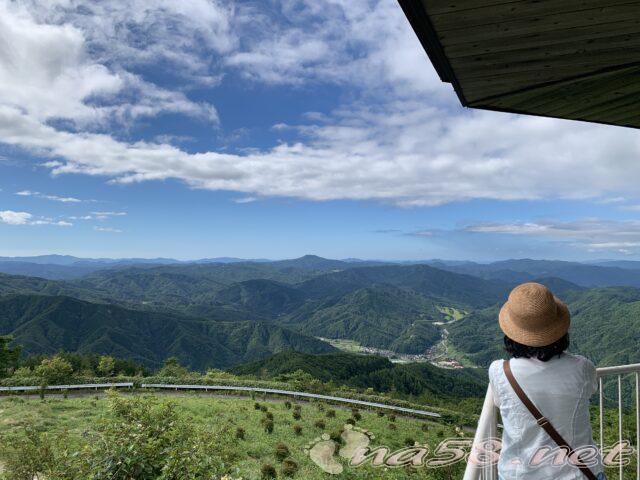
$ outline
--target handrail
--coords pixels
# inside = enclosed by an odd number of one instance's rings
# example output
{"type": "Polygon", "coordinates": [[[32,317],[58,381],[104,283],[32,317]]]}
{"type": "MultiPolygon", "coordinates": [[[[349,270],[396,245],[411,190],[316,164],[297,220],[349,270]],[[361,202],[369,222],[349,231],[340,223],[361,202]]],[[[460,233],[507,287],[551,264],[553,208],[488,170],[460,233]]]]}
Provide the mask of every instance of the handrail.
{"type": "Polygon", "coordinates": [[[140,388],[150,388],[180,390],[205,390],[246,391],[251,392],[273,394],[316,399],[364,406],[374,408],[384,409],[417,415],[441,418],[440,414],[433,412],[390,405],[379,403],[353,399],[294,391],[254,387],[227,386],[225,385],[183,385],[161,384],[142,384],[140,388]]]}
{"type": "Polygon", "coordinates": [[[0,387],[0,392],[11,392],[28,391],[53,390],[89,389],[118,388],[131,388],[135,385],[131,382],[123,382],[121,383],[86,384],[62,385],[31,386],[22,386],[0,387]]]}
{"type": "MultiPolygon", "coordinates": [[[[435,418],[442,418],[439,413],[416,409],[354,399],[294,391],[264,388],[221,385],[202,385],[148,384],[141,384],[139,388],[148,389],[193,390],[209,390],[240,391],[308,398],[363,406],[373,408],[384,409],[398,412],[435,418]]],[[[0,392],[27,392],[44,390],[96,389],[115,388],[131,388],[135,385],[130,382],[124,382],[121,383],[85,384],[70,385],[30,386],[0,387],[0,392]]]]}
{"type": "MultiPolygon", "coordinates": [[[[596,372],[599,383],[599,444],[601,453],[604,449],[604,392],[603,379],[608,376],[616,376],[617,380],[618,415],[618,441],[623,442],[622,423],[623,402],[622,395],[622,379],[624,375],[635,374],[635,400],[636,422],[636,443],[635,447],[636,463],[636,479],[640,480],[640,459],[638,455],[640,448],[640,364],[630,364],[597,368],[596,372]]],[[[497,410],[493,401],[493,393],[489,385],[474,438],[472,452],[476,451],[486,441],[495,437],[497,429],[497,410]]],[[[463,480],[493,480],[497,478],[497,465],[483,466],[476,465],[468,461],[463,480]]],[[[624,462],[623,455],[619,455],[619,479],[623,480],[624,470],[624,462]]]]}

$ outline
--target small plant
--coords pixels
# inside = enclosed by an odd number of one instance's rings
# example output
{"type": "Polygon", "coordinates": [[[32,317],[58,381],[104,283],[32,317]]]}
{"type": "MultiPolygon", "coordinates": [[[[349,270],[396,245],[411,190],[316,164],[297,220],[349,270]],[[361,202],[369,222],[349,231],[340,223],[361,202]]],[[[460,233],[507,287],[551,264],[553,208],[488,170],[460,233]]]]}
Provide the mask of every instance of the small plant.
{"type": "Polygon", "coordinates": [[[429,426],[425,423],[421,426],[421,430],[424,432],[428,432],[429,430],[429,426]]]}
{"type": "Polygon", "coordinates": [[[299,424],[295,424],[294,423],[293,428],[295,435],[300,436],[302,433],[303,429],[301,425],[299,424]]]}
{"type": "Polygon", "coordinates": [[[344,443],[342,436],[343,431],[342,430],[338,430],[331,433],[330,434],[330,439],[334,441],[336,443],[340,445],[344,443]]]}
{"type": "Polygon", "coordinates": [[[267,412],[268,410],[268,409],[266,405],[262,405],[261,404],[260,409],[263,412],[267,412]]]}
{"type": "Polygon", "coordinates": [[[326,425],[324,421],[322,420],[317,420],[314,425],[316,428],[321,429],[325,429],[326,425]]]}
{"type": "Polygon", "coordinates": [[[64,399],[68,399],[68,390],[63,388],[62,393],[64,399]]]}
{"type": "Polygon", "coordinates": [[[292,414],[293,418],[296,420],[300,420],[301,418],[301,414],[299,410],[294,410],[292,414]]]}
{"type": "Polygon", "coordinates": [[[317,406],[318,411],[322,412],[325,411],[325,407],[324,404],[320,403],[318,403],[317,406]]]}
{"type": "Polygon", "coordinates": [[[239,426],[236,430],[236,435],[235,435],[237,439],[244,440],[245,438],[245,429],[240,427],[239,426]]]}
{"type": "Polygon", "coordinates": [[[397,430],[397,428],[396,424],[392,424],[394,423],[390,424],[389,424],[388,428],[393,431],[397,430]]]}
{"type": "Polygon", "coordinates": [[[352,411],[352,416],[353,416],[357,413],[359,413],[359,409],[354,407],[350,410],[352,411]]]}
{"type": "Polygon", "coordinates": [[[282,463],[282,473],[284,476],[291,477],[295,475],[298,470],[298,465],[294,460],[290,458],[286,458],[282,463]]]}
{"type": "Polygon", "coordinates": [[[270,420],[267,420],[264,424],[264,426],[265,432],[270,434],[273,433],[274,427],[274,422],[270,420]]]}
{"type": "Polygon", "coordinates": [[[379,410],[377,413],[378,417],[384,417],[385,413],[383,411],[379,410]]]}
{"type": "Polygon", "coordinates": [[[396,420],[396,415],[392,414],[388,416],[388,418],[390,422],[395,422],[396,420]]]}
{"type": "Polygon", "coordinates": [[[294,411],[301,411],[301,407],[302,409],[301,405],[297,404],[293,407],[294,409],[294,411]]]}
{"type": "Polygon", "coordinates": [[[362,417],[362,415],[358,412],[357,411],[352,414],[354,415],[352,415],[355,420],[360,421],[362,417]]]}
{"type": "Polygon", "coordinates": [[[261,468],[261,473],[262,479],[273,479],[277,478],[277,473],[275,468],[270,464],[263,464],[261,468]]]}
{"type": "Polygon", "coordinates": [[[257,402],[255,402],[254,405],[254,409],[257,410],[261,410],[261,404],[257,402]]]}
{"type": "Polygon", "coordinates": [[[346,423],[351,425],[355,425],[356,424],[356,420],[354,418],[350,418],[346,420],[346,423]]]}
{"type": "Polygon", "coordinates": [[[265,418],[269,420],[273,420],[274,418],[273,413],[269,412],[266,412],[265,417],[265,418]]]}
{"type": "Polygon", "coordinates": [[[409,447],[414,446],[416,442],[415,441],[412,437],[406,437],[404,440],[404,442],[405,446],[409,447]]]}
{"type": "Polygon", "coordinates": [[[292,407],[292,405],[290,401],[285,401],[284,405],[286,409],[291,409],[292,407]]]}
{"type": "Polygon", "coordinates": [[[336,411],[332,409],[328,410],[327,409],[326,416],[328,418],[335,418],[336,416],[336,411]]]}
{"type": "Polygon", "coordinates": [[[287,458],[288,457],[290,453],[288,447],[283,443],[278,443],[275,448],[275,450],[274,454],[277,460],[281,462],[283,462],[285,458],[287,458]]]}

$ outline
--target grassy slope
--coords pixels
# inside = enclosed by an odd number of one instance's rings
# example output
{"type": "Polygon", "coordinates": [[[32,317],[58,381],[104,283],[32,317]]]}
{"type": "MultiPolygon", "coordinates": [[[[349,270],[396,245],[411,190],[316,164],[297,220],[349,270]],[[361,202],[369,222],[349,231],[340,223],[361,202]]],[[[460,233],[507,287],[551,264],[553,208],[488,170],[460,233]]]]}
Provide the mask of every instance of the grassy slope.
{"type": "MultiPolygon", "coordinates": [[[[302,404],[302,417],[299,421],[293,420],[291,410],[286,409],[283,403],[265,403],[274,416],[275,428],[273,434],[267,434],[260,423],[264,413],[254,410],[254,401],[249,399],[218,399],[210,397],[174,397],[170,400],[177,403],[179,412],[192,418],[194,423],[204,428],[227,428],[233,431],[240,426],[246,430],[246,439],[236,441],[231,447],[238,455],[234,465],[243,479],[260,479],[260,468],[265,462],[280,467],[274,455],[275,444],[282,441],[289,447],[292,457],[301,468],[294,478],[308,480],[326,479],[327,475],[311,462],[304,452],[304,446],[325,432],[329,433],[340,430],[351,415],[351,411],[326,405],[326,409],[336,409],[336,418],[327,418],[326,413],[319,410],[317,405],[302,404]],[[303,426],[302,436],[295,436],[292,426],[296,423],[303,426]],[[323,429],[315,428],[314,423],[322,419],[327,426],[323,429]]],[[[83,432],[90,429],[108,413],[105,398],[48,399],[44,401],[11,399],[0,399],[0,447],[27,425],[35,425],[39,428],[51,432],[69,431],[74,441],[81,446],[83,432]]],[[[405,438],[410,437],[417,441],[427,443],[433,449],[445,438],[456,436],[454,425],[448,425],[440,421],[427,421],[428,431],[424,433],[421,428],[425,421],[400,417],[396,419],[397,430],[391,430],[388,416],[379,417],[374,413],[362,411],[362,419],[356,425],[374,433],[376,437],[371,446],[385,445],[394,450],[403,447],[405,438]]],[[[332,478],[341,479],[369,479],[380,478],[381,469],[346,467],[344,474],[332,478]]],[[[416,478],[416,474],[403,470],[387,470],[383,478],[394,479],[416,478]]],[[[449,477],[438,477],[421,467],[419,478],[425,479],[448,478],[459,478],[460,473],[459,466],[457,470],[449,469],[449,477]]]]}

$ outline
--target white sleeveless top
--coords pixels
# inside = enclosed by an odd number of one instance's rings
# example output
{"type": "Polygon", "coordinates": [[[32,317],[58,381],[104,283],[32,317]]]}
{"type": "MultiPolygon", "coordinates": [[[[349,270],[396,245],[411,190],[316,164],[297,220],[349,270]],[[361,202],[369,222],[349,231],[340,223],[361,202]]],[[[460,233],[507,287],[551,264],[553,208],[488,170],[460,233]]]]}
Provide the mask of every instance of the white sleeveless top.
{"type": "MultiPolygon", "coordinates": [[[[589,399],[597,391],[598,385],[595,368],[592,362],[581,356],[565,353],[546,362],[535,359],[515,358],[510,361],[515,378],[532,401],[568,443],[575,449],[594,445],[589,412],[589,399]]],[[[556,444],[538,424],[514,392],[503,371],[503,359],[492,362],[489,371],[489,378],[494,394],[495,404],[499,407],[503,423],[502,448],[498,467],[500,480],[586,480],[585,476],[576,466],[569,464],[557,466],[548,461],[539,466],[528,465],[534,455],[542,447],[557,448],[556,444]]],[[[597,466],[589,467],[597,476],[604,470],[599,457],[597,466]]]]}

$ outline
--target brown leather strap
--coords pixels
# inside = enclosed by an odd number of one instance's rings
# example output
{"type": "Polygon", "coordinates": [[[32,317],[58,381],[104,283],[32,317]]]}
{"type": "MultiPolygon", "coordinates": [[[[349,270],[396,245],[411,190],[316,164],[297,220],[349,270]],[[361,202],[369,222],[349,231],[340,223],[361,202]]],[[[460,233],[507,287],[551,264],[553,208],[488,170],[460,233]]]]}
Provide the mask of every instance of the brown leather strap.
{"type": "MultiPolygon", "coordinates": [[[[504,373],[514,391],[518,397],[533,416],[540,427],[542,427],[558,446],[567,449],[570,455],[574,451],[550,422],[533,403],[516,380],[512,372],[509,360],[505,360],[503,364],[504,373]]],[[[582,463],[576,463],[576,465],[589,480],[597,480],[596,476],[589,467],[582,463]]]]}

